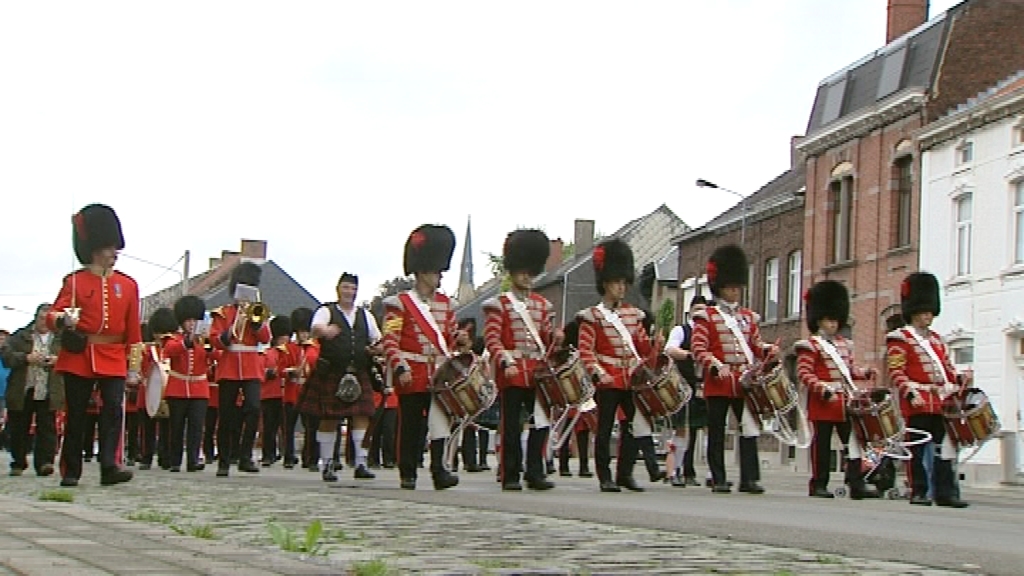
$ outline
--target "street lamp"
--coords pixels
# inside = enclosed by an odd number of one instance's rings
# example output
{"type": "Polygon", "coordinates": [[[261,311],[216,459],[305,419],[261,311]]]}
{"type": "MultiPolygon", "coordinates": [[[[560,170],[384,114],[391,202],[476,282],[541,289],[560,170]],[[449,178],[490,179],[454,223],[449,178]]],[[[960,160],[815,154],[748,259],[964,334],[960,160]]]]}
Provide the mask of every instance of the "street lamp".
{"type": "Polygon", "coordinates": [[[697,187],[717,189],[732,194],[741,198],[742,202],[741,235],[741,245],[745,245],[745,223],[747,212],[747,196],[726,188],[721,187],[716,184],[704,179],[697,179],[696,183],[697,187]]]}
{"type": "Polygon", "coordinates": [[[29,312],[7,305],[3,305],[1,310],[16,312],[32,316],[34,316],[33,312],[29,312]]]}

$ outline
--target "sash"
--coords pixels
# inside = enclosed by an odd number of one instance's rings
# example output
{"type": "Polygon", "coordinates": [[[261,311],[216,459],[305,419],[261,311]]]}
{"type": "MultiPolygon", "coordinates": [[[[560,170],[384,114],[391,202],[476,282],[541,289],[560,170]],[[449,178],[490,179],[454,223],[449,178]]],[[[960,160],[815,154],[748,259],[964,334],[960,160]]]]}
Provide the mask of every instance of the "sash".
{"type": "Polygon", "coordinates": [[[724,313],[716,307],[715,308],[723,318],[726,326],[732,333],[739,342],[742,350],[750,365],[755,365],[755,357],[746,340],[745,336],[742,332],[736,319],[730,314],[724,313]]]}
{"type": "Polygon", "coordinates": [[[613,326],[627,345],[629,349],[637,360],[642,363],[642,360],[634,345],[632,337],[624,325],[621,319],[615,311],[607,308],[602,301],[598,306],[604,316],[613,326]]]}
{"type": "Polygon", "coordinates": [[[541,353],[545,353],[546,348],[533,321],[526,304],[518,299],[510,290],[504,294],[512,304],[513,308],[522,319],[529,333],[538,347],[541,353]]]}
{"type": "Polygon", "coordinates": [[[818,335],[810,337],[815,340],[825,353],[835,364],[840,372],[846,383],[852,392],[856,388],[853,382],[852,376],[846,363],[841,357],[838,351],[832,343],[818,335]]]}
{"type": "Polygon", "coordinates": [[[446,358],[451,356],[447,346],[446,340],[436,322],[430,309],[418,298],[413,297],[409,292],[403,292],[398,295],[398,297],[406,309],[410,311],[413,318],[419,328],[432,344],[443,353],[446,358]]]}
{"type": "Polygon", "coordinates": [[[940,372],[944,383],[941,390],[937,393],[942,400],[954,393],[954,388],[946,376],[945,365],[940,360],[937,353],[931,345],[930,341],[923,338],[913,328],[908,326],[903,329],[905,333],[909,333],[913,337],[917,344],[923,348],[931,360],[940,372]]]}

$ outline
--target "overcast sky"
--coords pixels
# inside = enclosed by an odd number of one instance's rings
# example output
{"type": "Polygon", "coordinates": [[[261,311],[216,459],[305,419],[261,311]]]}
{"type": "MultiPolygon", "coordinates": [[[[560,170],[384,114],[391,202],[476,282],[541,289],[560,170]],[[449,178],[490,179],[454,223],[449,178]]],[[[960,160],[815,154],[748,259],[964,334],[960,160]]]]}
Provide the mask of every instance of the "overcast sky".
{"type": "MultiPolygon", "coordinates": [[[[472,216],[476,284],[489,278],[484,252],[500,252],[505,233],[519,226],[541,226],[553,237],[573,238],[573,218],[592,218],[605,234],[665,203],[691,226],[699,226],[738,200],[729,194],[694,187],[697,177],[748,194],[788,168],[790,137],[804,133],[818,82],[885,43],[886,0],[718,0],[711,2],[359,2],[107,2],[73,3],[6,2],[0,5],[0,185],[4,203],[0,228],[0,305],[28,311],[56,295],[61,277],[71,271],[70,215],[86,203],[107,202],[121,214],[127,246],[118,267],[138,280],[144,295],[179,281],[181,273],[165,271],[190,249],[193,274],[206,269],[207,260],[249,238],[269,240],[269,256],[320,299],[331,299],[339,272],[352,271],[361,277],[361,299],[371,298],[380,283],[402,273],[402,247],[411,229],[424,222],[450,225],[460,241],[444,289],[455,293],[467,217],[472,216]]],[[[11,329],[30,320],[24,314],[0,310],[0,327],[11,329]]],[[[931,0],[932,18],[956,3],[952,0],[931,0]]]]}

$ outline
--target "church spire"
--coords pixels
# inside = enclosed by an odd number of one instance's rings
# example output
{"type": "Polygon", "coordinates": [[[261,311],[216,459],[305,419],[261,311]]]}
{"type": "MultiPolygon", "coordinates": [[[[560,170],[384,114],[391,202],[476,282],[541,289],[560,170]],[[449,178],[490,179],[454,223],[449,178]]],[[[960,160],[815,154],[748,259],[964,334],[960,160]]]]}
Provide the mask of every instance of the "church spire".
{"type": "Polygon", "coordinates": [[[467,303],[475,296],[472,255],[471,228],[471,219],[468,215],[464,244],[464,247],[460,272],[459,284],[457,294],[457,299],[462,305],[467,303]]]}

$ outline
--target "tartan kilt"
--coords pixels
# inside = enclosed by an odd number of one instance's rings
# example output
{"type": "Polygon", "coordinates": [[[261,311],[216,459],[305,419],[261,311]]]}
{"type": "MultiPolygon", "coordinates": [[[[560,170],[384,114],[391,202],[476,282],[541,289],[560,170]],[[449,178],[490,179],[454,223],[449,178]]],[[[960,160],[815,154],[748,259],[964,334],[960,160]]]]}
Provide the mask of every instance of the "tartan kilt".
{"type": "Polygon", "coordinates": [[[337,419],[356,416],[362,416],[371,417],[375,410],[373,395],[369,374],[364,372],[356,373],[362,389],[360,397],[354,402],[349,404],[343,403],[336,395],[338,384],[343,374],[331,374],[321,377],[315,371],[305,383],[300,393],[296,410],[300,413],[325,419],[337,419]]]}
{"type": "Polygon", "coordinates": [[[672,425],[676,428],[681,428],[687,426],[687,412],[689,412],[689,428],[694,429],[706,427],[708,423],[708,417],[707,404],[705,398],[699,398],[695,396],[690,399],[687,405],[672,416],[672,425]]]}

